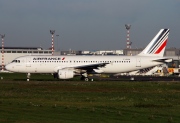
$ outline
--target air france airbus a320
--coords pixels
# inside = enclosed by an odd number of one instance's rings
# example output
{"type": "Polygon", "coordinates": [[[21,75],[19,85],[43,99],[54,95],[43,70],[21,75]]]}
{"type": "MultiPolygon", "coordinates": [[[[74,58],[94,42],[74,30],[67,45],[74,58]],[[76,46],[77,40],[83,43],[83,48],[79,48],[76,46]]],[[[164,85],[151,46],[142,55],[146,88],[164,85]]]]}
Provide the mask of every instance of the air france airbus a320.
{"type": "Polygon", "coordinates": [[[59,78],[60,79],[68,79],[72,78],[77,75],[80,75],[82,80],[83,79],[88,82],[88,74],[107,73],[114,73],[129,72],[142,69],[151,67],[166,63],[173,59],[163,57],[163,56],[168,39],[169,31],[171,30],[167,29],[161,29],[158,33],[147,46],[142,52],[135,56],[49,56],[34,55],[19,57],[17,58],[7,65],[6,64],[6,69],[9,71],[13,72],[28,73],[28,74],[33,73],[53,73],[55,77],[59,78]]]}

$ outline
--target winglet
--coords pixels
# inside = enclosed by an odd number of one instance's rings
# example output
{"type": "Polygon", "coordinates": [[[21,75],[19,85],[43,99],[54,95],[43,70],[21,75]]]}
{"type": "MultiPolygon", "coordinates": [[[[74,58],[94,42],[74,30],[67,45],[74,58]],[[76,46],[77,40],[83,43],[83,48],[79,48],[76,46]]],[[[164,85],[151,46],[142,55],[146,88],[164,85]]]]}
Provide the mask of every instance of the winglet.
{"type": "Polygon", "coordinates": [[[161,29],[158,33],[147,46],[142,52],[137,55],[142,56],[163,56],[164,54],[164,53],[168,39],[169,31],[171,30],[167,29],[161,29]]]}

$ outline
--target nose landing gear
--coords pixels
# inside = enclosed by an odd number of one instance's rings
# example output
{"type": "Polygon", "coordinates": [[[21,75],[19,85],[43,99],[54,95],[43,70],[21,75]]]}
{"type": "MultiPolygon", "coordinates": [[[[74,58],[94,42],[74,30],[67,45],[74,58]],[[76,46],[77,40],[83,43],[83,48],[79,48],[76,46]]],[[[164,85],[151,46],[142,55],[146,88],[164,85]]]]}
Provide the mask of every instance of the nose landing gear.
{"type": "Polygon", "coordinates": [[[29,73],[27,73],[27,81],[31,80],[30,79],[31,74],[29,73]]]}

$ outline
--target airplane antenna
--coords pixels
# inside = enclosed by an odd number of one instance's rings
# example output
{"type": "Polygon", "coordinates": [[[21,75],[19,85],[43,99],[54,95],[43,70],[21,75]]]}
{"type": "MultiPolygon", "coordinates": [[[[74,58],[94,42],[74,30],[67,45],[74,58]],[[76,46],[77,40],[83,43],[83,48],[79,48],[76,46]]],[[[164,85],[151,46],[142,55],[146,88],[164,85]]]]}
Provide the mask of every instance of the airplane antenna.
{"type": "Polygon", "coordinates": [[[126,48],[129,49],[131,49],[131,46],[132,42],[130,42],[130,31],[131,25],[129,24],[125,24],[125,25],[127,32],[127,38],[126,42],[127,44],[126,48]]]}
{"type": "Polygon", "coordinates": [[[1,50],[2,56],[2,71],[4,71],[4,42],[5,34],[1,35],[0,33],[0,35],[2,39],[2,52],[1,50]]]}
{"type": "Polygon", "coordinates": [[[55,30],[50,30],[50,32],[52,36],[52,55],[54,55],[54,36],[55,30]]]}

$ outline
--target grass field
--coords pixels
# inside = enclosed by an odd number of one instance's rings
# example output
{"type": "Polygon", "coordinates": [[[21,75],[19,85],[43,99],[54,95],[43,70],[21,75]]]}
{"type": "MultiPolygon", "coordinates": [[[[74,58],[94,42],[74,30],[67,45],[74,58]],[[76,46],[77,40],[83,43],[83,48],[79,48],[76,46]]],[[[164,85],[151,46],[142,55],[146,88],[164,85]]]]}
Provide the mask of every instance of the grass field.
{"type": "Polygon", "coordinates": [[[40,79],[35,80],[28,82],[24,80],[27,78],[18,79],[17,75],[11,74],[3,74],[3,80],[0,80],[0,123],[46,123],[77,123],[81,122],[92,123],[142,123],[146,122],[147,123],[180,123],[180,83],[176,82],[129,82],[97,81],[91,82],[69,81],[50,81],[50,78],[40,79]],[[14,75],[14,79],[12,79],[14,75]]]}

